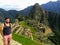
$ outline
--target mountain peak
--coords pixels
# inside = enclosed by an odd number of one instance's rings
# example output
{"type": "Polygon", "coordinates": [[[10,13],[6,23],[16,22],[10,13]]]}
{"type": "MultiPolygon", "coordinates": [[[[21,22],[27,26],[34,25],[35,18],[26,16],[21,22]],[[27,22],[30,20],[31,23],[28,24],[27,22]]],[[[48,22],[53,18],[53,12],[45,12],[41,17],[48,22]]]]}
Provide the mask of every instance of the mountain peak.
{"type": "Polygon", "coordinates": [[[41,8],[39,4],[37,2],[33,7],[37,8],[41,8]]]}
{"type": "Polygon", "coordinates": [[[37,2],[32,8],[29,14],[31,19],[33,19],[37,22],[38,20],[41,24],[42,23],[46,24],[45,21],[47,22],[46,17],[48,16],[44,14],[46,13],[45,12],[37,2]]]}
{"type": "Polygon", "coordinates": [[[38,2],[37,4],[36,2],[35,6],[39,6],[38,2]]]}

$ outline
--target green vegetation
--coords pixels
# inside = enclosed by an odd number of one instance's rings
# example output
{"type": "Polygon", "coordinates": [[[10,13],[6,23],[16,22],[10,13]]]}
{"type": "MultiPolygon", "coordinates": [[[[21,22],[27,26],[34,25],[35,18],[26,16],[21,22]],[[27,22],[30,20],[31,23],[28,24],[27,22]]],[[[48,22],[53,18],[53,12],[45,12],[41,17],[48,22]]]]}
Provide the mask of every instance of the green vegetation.
{"type": "Polygon", "coordinates": [[[54,35],[56,36],[50,36],[49,38],[54,44],[59,45],[60,45],[60,36],[54,35]]]}
{"type": "Polygon", "coordinates": [[[26,37],[25,37],[22,35],[14,34],[13,32],[13,40],[15,40],[20,43],[22,43],[22,45],[45,45],[47,44],[37,42],[30,39],[26,37]]]}
{"type": "Polygon", "coordinates": [[[60,32],[57,30],[52,31],[56,34],[54,36],[50,36],[49,38],[54,44],[59,45],[60,45],[60,32]]]}
{"type": "Polygon", "coordinates": [[[37,30],[26,22],[27,21],[22,21],[19,23],[22,27],[26,27],[32,31],[30,32],[36,32],[37,30]]]}

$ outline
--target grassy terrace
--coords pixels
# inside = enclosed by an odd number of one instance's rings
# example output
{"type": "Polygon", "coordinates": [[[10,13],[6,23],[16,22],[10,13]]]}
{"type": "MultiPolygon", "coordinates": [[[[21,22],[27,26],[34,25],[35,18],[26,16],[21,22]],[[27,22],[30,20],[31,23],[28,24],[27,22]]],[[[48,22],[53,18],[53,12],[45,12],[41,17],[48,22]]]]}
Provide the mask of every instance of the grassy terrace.
{"type": "Polygon", "coordinates": [[[30,25],[26,23],[28,22],[22,21],[21,20],[20,24],[22,27],[26,27],[32,31],[30,32],[36,32],[36,30],[30,25]]]}
{"type": "Polygon", "coordinates": [[[14,37],[12,37],[13,39],[14,40],[22,44],[23,45],[45,45],[47,44],[37,42],[30,39],[22,35],[14,34],[14,32],[12,36],[14,37]]]}

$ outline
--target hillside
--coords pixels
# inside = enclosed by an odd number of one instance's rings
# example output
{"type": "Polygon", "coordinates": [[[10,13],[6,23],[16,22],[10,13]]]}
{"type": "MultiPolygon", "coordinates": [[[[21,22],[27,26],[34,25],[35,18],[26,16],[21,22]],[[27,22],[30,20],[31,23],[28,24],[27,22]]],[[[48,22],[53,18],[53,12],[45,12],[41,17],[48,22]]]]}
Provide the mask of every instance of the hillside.
{"type": "MultiPolygon", "coordinates": [[[[34,33],[35,34],[37,30],[34,29],[34,28],[27,24],[27,22],[23,21],[20,22],[20,23],[16,21],[16,23],[12,25],[13,34],[12,37],[13,35],[13,40],[15,40],[23,45],[47,45],[50,43],[51,43],[51,41],[47,44],[46,43],[37,41],[37,40],[34,39],[37,37],[34,37],[34,33]]],[[[47,35],[51,32],[45,34],[47,37],[47,35]]],[[[49,31],[49,30],[48,29],[48,31],[49,31]]],[[[53,43],[52,42],[52,44],[53,44],[53,43]]]]}
{"type": "MultiPolygon", "coordinates": [[[[22,45],[48,45],[49,43],[52,43],[53,44],[51,41],[48,40],[49,41],[48,44],[43,42],[41,42],[35,39],[37,39],[37,37],[35,37],[35,33],[37,33],[37,30],[34,29],[34,28],[27,24],[25,21],[21,21],[19,24],[16,23],[16,24],[13,24],[14,26],[13,26],[14,28],[11,29],[13,30],[13,39],[23,44],[22,45]],[[16,24],[17,24],[17,25],[16,24]],[[15,26],[16,25],[16,26],[15,26]],[[14,35],[15,34],[15,35],[14,35]]],[[[47,30],[44,34],[45,36],[48,36],[48,34],[50,33],[49,31],[51,30],[48,30],[48,28],[46,29],[47,30]],[[46,33],[47,32],[47,33],[46,33]]],[[[47,38],[47,37],[44,37],[44,38],[47,38]]],[[[40,35],[42,34],[40,33],[40,35]]],[[[45,40],[46,40],[46,39],[45,40]]]]}
{"type": "MultiPolygon", "coordinates": [[[[60,41],[58,37],[59,37],[59,30],[60,28],[58,28],[60,25],[57,24],[60,24],[58,23],[59,21],[58,20],[59,20],[59,16],[60,14],[54,13],[53,12],[48,12],[48,11],[46,11],[44,9],[40,7],[38,3],[36,3],[32,8],[28,16],[27,16],[27,18],[25,16],[22,16],[23,19],[22,20],[20,20],[21,18],[20,15],[17,15],[16,19],[18,19],[18,21],[24,21],[24,22],[27,22],[27,24],[26,23],[23,23],[23,25],[25,28],[24,29],[25,29],[30,26],[28,26],[26,27],[26,25],[29,25],[34,28],[33,29],[36,30],[33,32],[32,33],[34,38],[33,39],[40,42],[44,42],[44,43],[47,43],[50,44],[51,43],[53,45],[53,43],[59,45],[59,42],[60,41]],[[47,35],[44,35],[46,33],[47,30],[48,33],[47,33],[47,35]],[[52,37],[54,37],[53,39],[52,37]],[[56,38],[56,41],[55,41],[56,38]],[[54,15],[52,16],[52,15],[54,15]],[[37,33],[35,34],[35,33],[37,33]],[[46,37],[48,37],[46,38],[46,37]],[[46,42],[46,41],[48,41],[46,42]],[[52,42],[54,42],[52,43],[52,42]],[[20,18],[19,17],[20,17],[20,18]],[[54,35],[55,34],[55,35],[54,35]],[[52,37],[51,36],[52,36],[52,37]],[[51,40],[51,41],[50,41],[51,40]],[[52,41],[53,40],[53,41],[52,41]],[[51,42],[52,41],[52,42],[51,42]],[[57,43],[58,42],[58,43],[57,43]]],[[[28,31],[28,32],[31,32],[31,31],[28,31]]],[[[21,25],[21,24],[20,25],[21,25]]],[[[15,32],[15,31],[14,31],[15,32]]],[[[24,33],[23,33],[24,34],[24,33]]]]}
{"type": "Polygon", "coordinates": [[[30,38],[32,40],[34,40],[38,42],[47,44],[48,45],[51,43],[53,45],[55,44],[51,42],[48,38],[49,36],[53,35],[53,33],[49,26],[48,20],[46,19],[48,19],[48,15],[47,15],[46,11],[45,11],[40,7],[38,3],[36,3],[32,8],[29,14],[30,16],[29,15],[27,19],[25,16],[21,17],[25,19],[21,20],[20,21],[21,18],[20,15],[17,15],[16,20],[17,18],[16,23],[16,24],[20,24],[18,25],[14,28],[17,28],[12,31],[17,34],[26,36],[30,38]],[[20,26],[19,27],[19,25],[20,25],[20,26]],[[18,29],[18,30],[17,31],[17,29],[18,29]],[[19,17],[20,17],[20,18],[19,18],[19,17]]]}

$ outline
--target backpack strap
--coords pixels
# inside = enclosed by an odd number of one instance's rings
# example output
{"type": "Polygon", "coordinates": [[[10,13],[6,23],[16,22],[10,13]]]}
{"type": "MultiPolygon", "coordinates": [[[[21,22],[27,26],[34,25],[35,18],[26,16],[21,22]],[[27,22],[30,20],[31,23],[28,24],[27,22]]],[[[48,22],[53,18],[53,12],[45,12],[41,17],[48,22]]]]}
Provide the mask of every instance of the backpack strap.
{"type": "Polygon", "coordinates": [[[4,28],[6,25],[4,21],[4,23],[4,28]]]}

